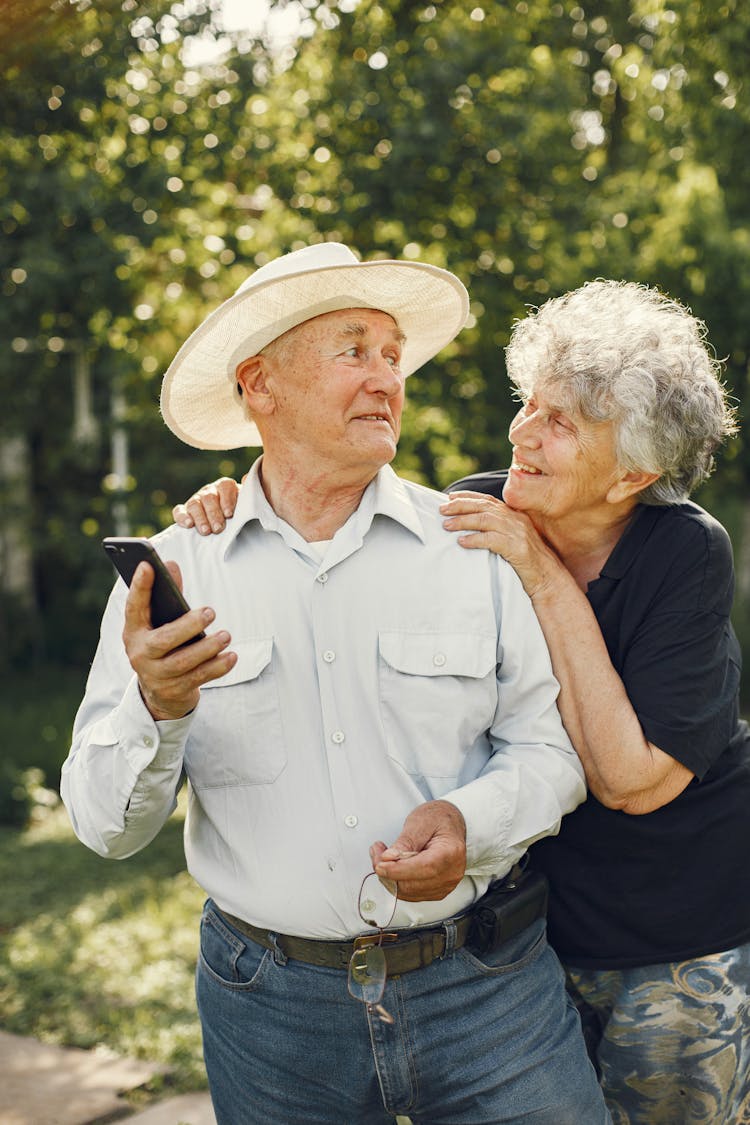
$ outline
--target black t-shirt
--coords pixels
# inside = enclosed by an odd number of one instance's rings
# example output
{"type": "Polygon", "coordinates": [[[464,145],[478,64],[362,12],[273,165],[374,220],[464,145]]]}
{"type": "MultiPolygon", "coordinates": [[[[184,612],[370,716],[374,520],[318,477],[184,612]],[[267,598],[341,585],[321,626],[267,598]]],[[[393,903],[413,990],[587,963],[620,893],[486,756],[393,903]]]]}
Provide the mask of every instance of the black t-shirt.
{"type": "MultiPolygon", "coordinates": [[[[647,739],[693,771],[696,776],[672,803],[640,817],[605,808],[593,796],[563,820],[559,835],[539,841],[531,850],[532,862],[550,878],[549,938],[561,959],[572,966],[602,969],[675,961],[732,948],[750,940],[750,730],[739,718],[738,701],[741,655],[729,618],[734,582],[731,546],[724,528],[698,505],[690,502],[668,507],[641,506],[587,594],[603,634],[612,663],[622,679],[647,739]]],[[[500,471],[466,477],[446,490],[469,489],[501,497],[507,473],[500,471]]]]}

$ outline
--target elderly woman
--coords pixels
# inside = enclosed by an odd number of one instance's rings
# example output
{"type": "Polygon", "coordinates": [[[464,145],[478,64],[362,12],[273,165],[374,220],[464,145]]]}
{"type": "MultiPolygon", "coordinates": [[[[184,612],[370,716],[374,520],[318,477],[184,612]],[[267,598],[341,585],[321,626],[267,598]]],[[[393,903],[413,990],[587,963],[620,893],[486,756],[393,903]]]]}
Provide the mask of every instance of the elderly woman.
{"type": "MultiPolygon", "coordinates": [[[[729,620],[733,590],[732,550],[725,529],[687,496],[712,470],[714,449],[736,428],[702,324],[677,302],[639,284],[597,281],[549,302],[514,327],[507,353],[507,370],[522,403],[509,431],[513,454],[510,469],[471,476],[453,486],[444,510],[445,525],[466,549],[488,548],[508,558],[519,574],[544,630],[558,680],[562,718],[585,767],[591,796],[562,823],[560,835],[534,845],[531,859],[550,879],[549,937],[563,964],[615,1125],[730,1125],[750,1119],[750,733],[738,715],[740,651],[729,620]]],[[[233,508],[233,484],[224,483],[189,508],[204,531],[233,508]]],[[[192,523],[186,508],[175,509],[181,523],[192,523]]]]}

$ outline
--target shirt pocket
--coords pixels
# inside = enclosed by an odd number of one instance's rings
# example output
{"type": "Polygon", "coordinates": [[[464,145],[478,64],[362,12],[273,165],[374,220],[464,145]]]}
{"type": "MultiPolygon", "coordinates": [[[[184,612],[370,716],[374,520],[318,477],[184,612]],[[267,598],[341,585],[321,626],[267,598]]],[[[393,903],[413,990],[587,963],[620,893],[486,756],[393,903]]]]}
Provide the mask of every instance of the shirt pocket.
{"type": "Polygon", "coordinates": [[[456,780],[469,751],[492,725],[497,704],[496,665],[496,634],[437,631],[433,632],[381,631],[379,635],[379,682],[380,704],[389,755],[412,776],[456,780]]]}
{"type": "Polygon", "coordinates": [[[275,781],[286,766],[287,758],[274,664],[274,639],[269,635],[233,644],[238,659],[233,668],[221,678],[202,686],[199,706],[191,731],[185,758],[186,772],[195,791],[241,786],[270,784],[275,781]]]}

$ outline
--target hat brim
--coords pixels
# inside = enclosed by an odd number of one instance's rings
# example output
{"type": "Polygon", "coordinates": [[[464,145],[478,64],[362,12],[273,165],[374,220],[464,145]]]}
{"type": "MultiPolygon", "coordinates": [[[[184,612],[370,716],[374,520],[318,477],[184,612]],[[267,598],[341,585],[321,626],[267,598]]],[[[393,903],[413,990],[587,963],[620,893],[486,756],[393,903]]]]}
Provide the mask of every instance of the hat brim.
{"type": "Polygon", "coordinates": [[[199,449],[225,450],[262,444],[257,428],[246,418],[236,386],[236,366],[244,359],[255,354],[290,329],[323,313],[350,308],[373,308],[390,314],[406,337],[400,368],[407,377],[444,348],[464,326],[469,312],[468,293],[459,279],[449,272],[426,263],[385,260],[376,260],[303,270],[241,290],[211,313],[183,344],[164,376],[161,395],[161,410],[165,423],[181,440],[199,449]]]}

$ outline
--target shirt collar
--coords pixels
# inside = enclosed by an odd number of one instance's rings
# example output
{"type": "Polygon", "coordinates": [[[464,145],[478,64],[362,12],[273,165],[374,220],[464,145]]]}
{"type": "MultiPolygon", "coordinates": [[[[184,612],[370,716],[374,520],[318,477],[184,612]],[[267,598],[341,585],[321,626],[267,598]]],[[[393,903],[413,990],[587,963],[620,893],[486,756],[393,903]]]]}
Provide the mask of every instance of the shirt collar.
{"type": "MultiPolygon", "coordinates": [[[[358,507],[347,522],[356,536],[362,539],[369,529],[376,515],[381,515],[398,523],[424,542],[425,536],[423,525],[412,496],[406,486],[388,464],[380,469],[365,491],[358,507]]],[[[257,521],[264,530],[281,533],[282,527],[289,528],[277,515],[266,498],[260,480],[261,455],[252,465],[245,482],[241,485],[233,519],[228,523],[224,536],[223,558],[226,558],[240,534],[247,525],[257,521]]]]}
{"type": "Polygon", "coordinates": [[[622,579],[641,553],[645,543],[659,518],[662,509],[657,506],[638,504],[629,524],[615,546],[601,571],[600,577],[616,580],[622,579]]]}

